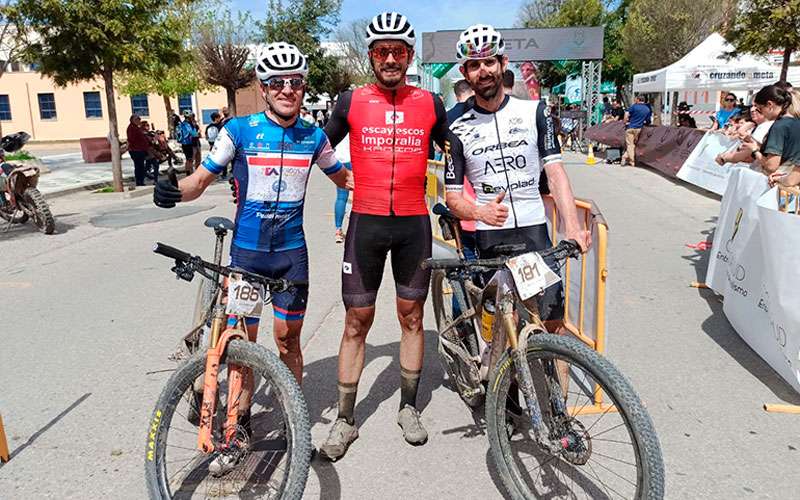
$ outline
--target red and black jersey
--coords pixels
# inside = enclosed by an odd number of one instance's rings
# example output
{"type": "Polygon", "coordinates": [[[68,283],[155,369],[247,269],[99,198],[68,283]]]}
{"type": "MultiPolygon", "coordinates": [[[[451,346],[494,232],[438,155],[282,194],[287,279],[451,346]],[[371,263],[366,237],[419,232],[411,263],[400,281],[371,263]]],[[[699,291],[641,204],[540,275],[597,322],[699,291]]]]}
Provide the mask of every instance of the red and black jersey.
{"type": "Polygon", "coordinates": [[[425,181],[429,148],[431,140],[443,147],[447,129],[446,112],[440,99],[426,90],[407,85],[397,90],[385,90],[374,84],[341,93],[324,131],[334,147],[348,134],[354,182],[353,211],[357,213],[389,216],[424,215],[428,213],[425,197],[425,181]]]}

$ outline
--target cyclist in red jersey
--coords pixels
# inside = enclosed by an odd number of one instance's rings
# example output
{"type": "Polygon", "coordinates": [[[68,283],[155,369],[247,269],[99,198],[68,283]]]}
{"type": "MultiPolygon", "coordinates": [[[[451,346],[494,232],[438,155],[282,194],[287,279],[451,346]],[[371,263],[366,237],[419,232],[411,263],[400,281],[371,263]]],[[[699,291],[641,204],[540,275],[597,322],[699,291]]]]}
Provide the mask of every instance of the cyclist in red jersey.
{"type": "Polygon", "coordinates": [[[408,443],[419,446],[427,441],[427,433],[421,423],[416,398],[423,359],[424,343],[422,321],[431,272],[420,269],[420,263],[431,256],[431,228],[425,197],[425,182],[430,139],[442,146],[447,132],[446,113],[441,100],[429,92],[406,84],[405,76],[414,54],[415,32],[405,16],[397,13],[383,13],[374,17],[367,28],[367,46],[376,82],[341,94],[325,128],[326,134],[334,147],[348,132],[354,181],[353,203],[346,240],[342,274],[342,294],[347,313],[338,359],[338,416],[320,453],[332,460],[340,459],[358,435],[354,414],[357,387],[364,364],[366,338],[374,318],[376,294],[379,289],[387,255],[391,252],[391,263],[395,281],[397,311],[402,333],[400,345],[401,398],[398,422],[408,443]]]}

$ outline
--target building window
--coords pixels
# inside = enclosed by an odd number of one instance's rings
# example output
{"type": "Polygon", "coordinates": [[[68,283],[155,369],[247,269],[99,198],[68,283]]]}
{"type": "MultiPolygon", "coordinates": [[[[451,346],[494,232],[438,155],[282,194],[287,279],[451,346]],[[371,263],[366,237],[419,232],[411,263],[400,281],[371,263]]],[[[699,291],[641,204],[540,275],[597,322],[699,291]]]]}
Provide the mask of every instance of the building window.
{"type": "Polygon", "coordinates": [[[38,93],[38,99],[40,114],[40,119],[45,120],[49,120],[57,118],[55,101],[53,93],[38,93]]]}
{"type": "Polygon", "coordinates": [[[131,95],[131,101],[132,113],[140,116],[141,117],[149,117],[149,109],[148,96],[145,94],[140,94],[136,95],[131,95]]]}
{"type": "Polygon", "coordinates": [[[178,98],[178,102],[179,112],[181,115],[186,111],[193,112],[192,94],[180,94],[178,98]]]}
{"type": "Polygon", "coordinates": [[[100,93],[101,92],[96,91],[92,92],[83,92],[84,99],[85,113],[86,118],[102,118],[102,109],[100,93]]]}
{"type": "Polygon", "coordinates": [[[0,95],[0,120],[10,121],[12,118],[10,107],[9,95],[0,95]]]}

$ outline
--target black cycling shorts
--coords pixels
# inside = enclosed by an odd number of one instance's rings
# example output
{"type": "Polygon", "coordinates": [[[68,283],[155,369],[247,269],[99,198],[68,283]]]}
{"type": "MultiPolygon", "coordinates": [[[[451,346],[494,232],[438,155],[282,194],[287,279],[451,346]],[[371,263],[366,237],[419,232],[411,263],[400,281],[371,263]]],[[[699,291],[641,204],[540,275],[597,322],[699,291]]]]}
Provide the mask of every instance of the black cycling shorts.
{"type": "Polygon", "coordinates": [[[431,257],[432,248],[430,219],[428,215],[402,216],[382,216],[351,212],[345,244],[345,250],[342,268],[342,296],[346,307],[369,307],[375,304],[377,293],[381,283],[387,254],[391,251],[391,262],[397,296],[406,300],[424,301],[427,297],[431,272],[420,267],[423,260],[431,257]]]}
{"type": "MultiPolygon", "coordinates": [[[[499,256],[491,250],[495,245],[524,244],[527,251],[541,251],[553,246],[548,232],[547,223],[519,228],[496,230],[483,230],[477,231],[477,247],[479,258],[493,258],[499,256]]],[[[564,318],[564,294],[563,287],[560,283],[547,288],[544,293],[538,300],[540,315],[543,320],[559,320],[564,318]]],[[[543,259],[553,271],[560,276],[560,272],[556,261],[548,256],[543,259]]]]}

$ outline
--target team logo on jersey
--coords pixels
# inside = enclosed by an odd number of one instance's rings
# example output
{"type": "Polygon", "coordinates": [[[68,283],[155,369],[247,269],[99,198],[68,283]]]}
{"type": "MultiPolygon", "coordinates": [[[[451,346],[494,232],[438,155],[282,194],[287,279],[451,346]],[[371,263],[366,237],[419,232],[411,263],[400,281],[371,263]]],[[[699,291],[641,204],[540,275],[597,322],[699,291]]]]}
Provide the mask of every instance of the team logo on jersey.
{"type": "Polygon", "coordinates": [[[286,181],[281,180],[279,181],[275,181],[272,185],[272,190],[277,193],[282,191],[286,189],[288,185],[286,181]]]}
{"type": "Polygon", "coordinates": [[[259,125],[259,120],[256,118],[252,118],[248,123],[249,126],[251,127],[255,127],[259,125]]]}
{"type": "Polygon", "coordinates": [[[404,112],[400,111],[386,111],[385,118],[385,122],[388,126],[393,124],[396,125],[404,123],[404,112]]]}
{"type": "Polygon", "coordinates": [[[529,132],[528,128],[514,127],[509,130],[509,134],[513,135],[520,134],[524,134],[529,132]]]}

